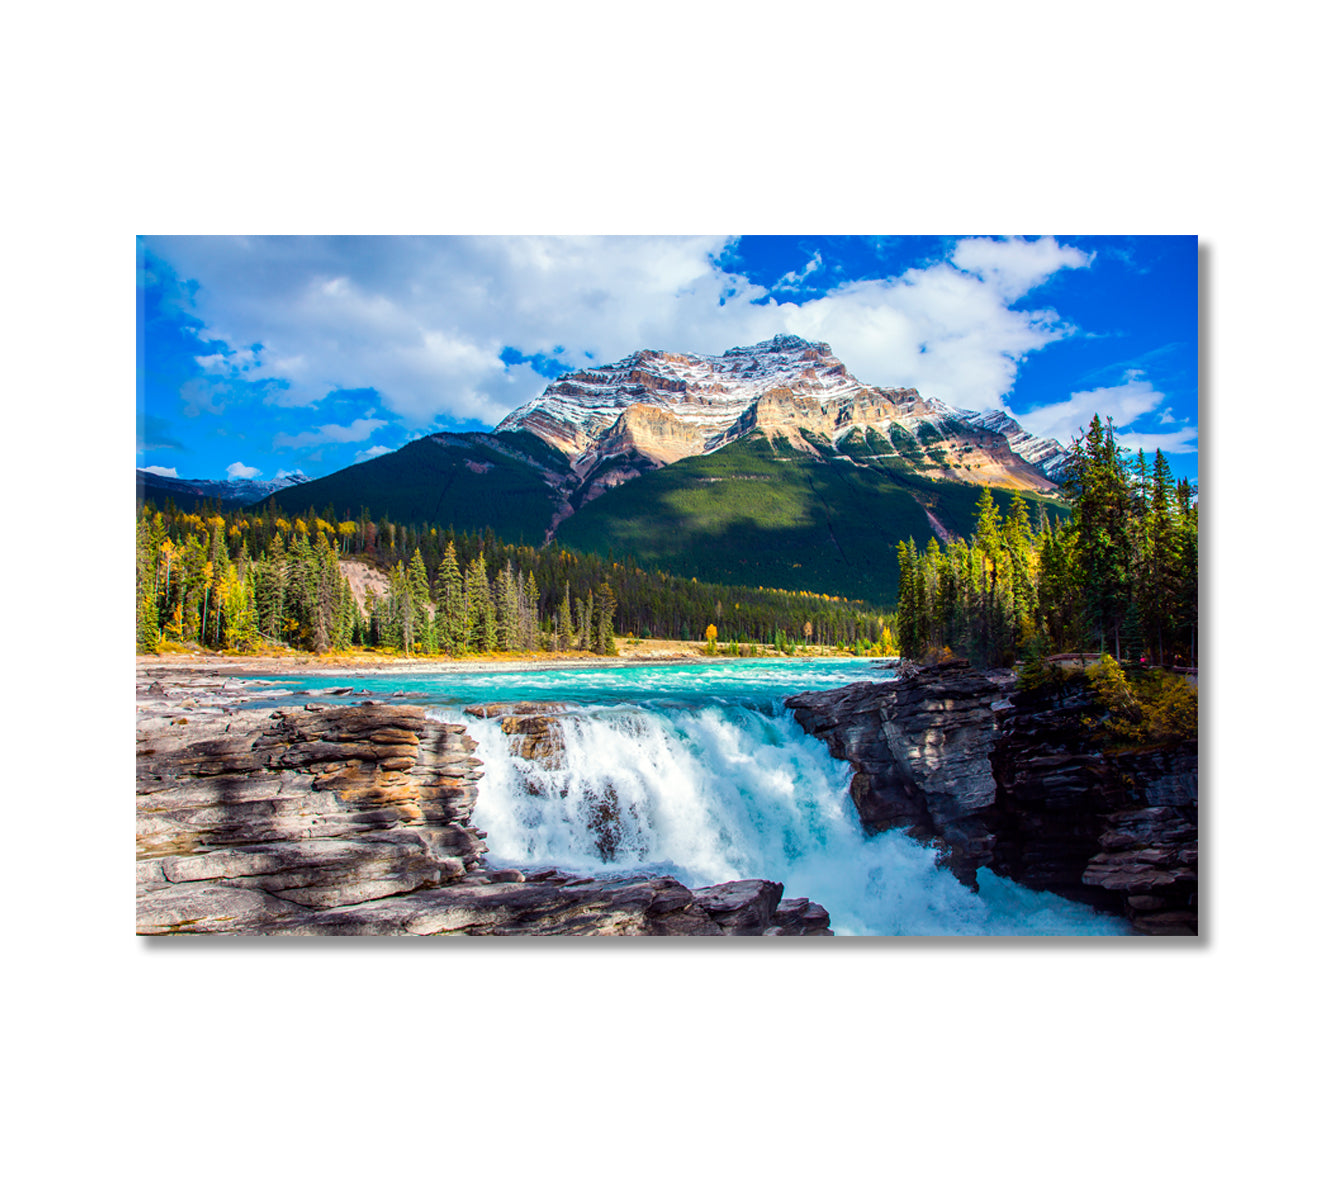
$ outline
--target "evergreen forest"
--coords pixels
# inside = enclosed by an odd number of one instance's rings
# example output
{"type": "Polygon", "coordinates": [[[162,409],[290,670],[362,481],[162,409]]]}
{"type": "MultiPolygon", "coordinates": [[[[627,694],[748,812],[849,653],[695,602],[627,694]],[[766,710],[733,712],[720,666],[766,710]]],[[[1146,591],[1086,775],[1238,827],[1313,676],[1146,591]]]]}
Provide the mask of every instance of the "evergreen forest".
{"type": "Polygon", "coordinates": [[[361,647],[424,655],[552,650],[615,654],[614,636],[708,641],[720,653],[743,654],[762,644],[785,650],[808,644],[836,645],[858,653],[889,652],[890,617],[846,598],[688,580],[552,545],[542,548],[500,543],[492,532],[464,533],[370,518],[338,520],[332,510],[289,515],[272,501],[259,511],[221,510],[206,502],[194,511],[141,502],[137,518],[137,643],[140,654],[189,645],[240,653],[293,649],[320,653],[361,647]],[[388,588],[359,604],[342,565],[358,561],[387,575],[388,588]]]}
{"type": "Polygon", "coordinates": [[[894,625],[902,656],[916,660],[947,651],[986,665],[1006,665],[1066,652],[1093,652],[1152,666],[1195,667],[1198,623],[1198,505],[1192,484],[1174,478],[1160,450],[1151,467],[1142,451],[1132,459],[1117,444],[1113,427],[1095,416],[1087,432],[1075,442],[1062,490],[1070,505],[1070,519],[1050,521],[1043,512],[1035,529],[1023,497],[1013,493],[1002,516],[989,490],[981,494],[973,536],[941,546],[933,537],[921,552],[911,540],[898,542],[899,588],[894,625]]]}
{"type": "Polygon", "coordinates": [[[1092,652],[1157,666],[1195,666],[1198,622],[1198,505],[1193,485],[1173,477],[1163,454],[1130,456],[1117,444],[1114,428],[1097,417],[1076,444],[1062,490],[1070,507],[1068,520],[1011,492],[1003,514],[989,489],[980,492],[972,538],[930,539],[920,551],[911,537],[885,549],[885,572],[898,575],[898,605],[892,614],[876,611],[853,597],[699,581],[553,545],[538,548],[501,542],[491,530],[463,532],[333,511],[286,513],[273,499],[258,509],[223,510],[207,500],[193,511],[142,500],[137,515],[137,646],[142,654],[191,644],[243,654],[286,649],[320,653],[362,647],[423,656],[548,650],[615,654],[614,636],[706,641],[710,652],[742,654],[764,645],[787,651],[813,644],[919,660],[948,652],[985,665],[1009,665],[1061,653],[1092,652]],[[361,563],[387,577],[388,586],[359,603],[348,579],[348,563],[361,563]]]}

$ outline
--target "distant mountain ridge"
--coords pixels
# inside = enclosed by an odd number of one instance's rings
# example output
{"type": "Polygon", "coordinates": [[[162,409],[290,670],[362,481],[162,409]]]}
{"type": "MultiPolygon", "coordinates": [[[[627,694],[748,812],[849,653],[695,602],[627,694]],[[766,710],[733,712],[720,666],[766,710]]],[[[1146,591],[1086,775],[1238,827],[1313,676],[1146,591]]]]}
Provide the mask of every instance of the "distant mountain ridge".
{"type": "Polygon", "coordinates": [[[179,500],[193,500],[207,497],[241,505],[251,504],[285,488],[312,482],[304,473],[296,472],[270,481],[252,480],[214,480],[180,479],[136,468],[136,492],[139,498],[158,498],[152,494],[168,495],[179,500]]]}
{"type": "Polygon", "coordinates": [[[827,344],[784,333],[762,343],[711,355],[641,350],[613,364],[568,373],[553,381],[539,397],[507,415],[495,432],[529,431],[563,453],[580,480],[596,480],[617,459],[615,483],[686,457],[710,453],[752,432],[781,437],[799,449],[809,449],[809,434],[823,435],[837,445],[853,432],[875,430],[924,477],[1052,492],[1069,455],[1057,442],[1032,436],[1002,409],[976,413],[921,396],[915,388],[869,387],[851,374],[827,344]]]}

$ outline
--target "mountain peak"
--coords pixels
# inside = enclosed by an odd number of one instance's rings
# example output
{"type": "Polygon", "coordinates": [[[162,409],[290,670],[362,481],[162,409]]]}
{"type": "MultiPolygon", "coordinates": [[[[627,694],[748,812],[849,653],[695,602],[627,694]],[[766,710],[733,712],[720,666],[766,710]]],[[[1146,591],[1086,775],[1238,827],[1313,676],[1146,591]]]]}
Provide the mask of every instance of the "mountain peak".
{"type": "Polygon", "coordinates": [[[832,355],[832,350],[828,343],[809,341],[797,335],[786,333],[780,333],[766,341],[749,346],[733,347],[724,352],[724,357],[795,351],[812,350],[821,355],[832,355]]]}
{"type": "Polygon", "coordinates": [[[994,414],[965,413],[911,388],[870,387],[854,377],[826,344],[783,332],[755,345],[734,347],[718,356],[644,349],[611,364],[570,372],[553,381],[542,395],[506,416],[495,431],[528,431],[566,455],[580,479],[607,471],[613,458],[618,480],[682,459],[711,452],[737,439],[754,433],[776,437],[816,454],[811,437],[835,447],[856,430],[889,443],[885,459],[899,460],[899,469],[934,477],[1001,486],[1050,490],[1048,471],[1061,449],[1030,436],[1015,424],[997,425],[994,414]]]}

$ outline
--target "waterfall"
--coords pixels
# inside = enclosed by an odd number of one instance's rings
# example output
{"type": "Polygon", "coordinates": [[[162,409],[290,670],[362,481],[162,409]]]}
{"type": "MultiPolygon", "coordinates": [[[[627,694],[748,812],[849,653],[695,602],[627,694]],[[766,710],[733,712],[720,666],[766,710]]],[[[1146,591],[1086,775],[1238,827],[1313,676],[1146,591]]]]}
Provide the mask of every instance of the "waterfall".
{"type": "Polygon", "coordinates": [[[786,710],[766,711],[740,703],[661,703],[576,706],[544,718],[544,747],[530,760],[517,755],[497,721],[470,718],[457,709],[436,710],[444,719],[467,722],[485,767],[474,821],[488,832],[489,861],[495,865],[566,867],[587,873],[644,870],[673,875],[692,888],[744,877],[782,881],[787,897],[807,896],[829,909],[832,927],[839,934],[1117,934],[1127,932],[1126,922],[1052,895],[1034,892],[982,870],[975,894],[937,865],[935,852],[896,830],[867,837],[848,794],[849,767],[831,757],[823,743],[806,735],[786,710]]]}

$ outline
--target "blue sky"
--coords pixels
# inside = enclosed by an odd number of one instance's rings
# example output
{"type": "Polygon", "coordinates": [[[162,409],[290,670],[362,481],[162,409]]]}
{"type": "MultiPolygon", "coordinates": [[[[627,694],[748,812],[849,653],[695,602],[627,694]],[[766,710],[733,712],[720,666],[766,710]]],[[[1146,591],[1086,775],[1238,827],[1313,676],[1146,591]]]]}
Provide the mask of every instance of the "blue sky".
{"type": "Polygon", "coordinates": [[[565,370],[616,360],[640,348],[714,353],[786,332],[825,341],[867,385],[911,386],[963,409],[1007,408],[1031,432],[1067,441],[1097,412],[1113,418],[1128,447],[1165,451],[1176,474],[1197,478],[1197,250],[1192,237],[400,237],[142,237],[138,240],[138,466],[186,478],[273,478],[296,470],[317,477],[396,448],[431,431],[489,429],[565,370]]]}

